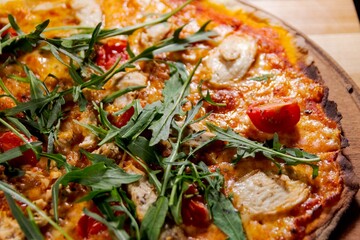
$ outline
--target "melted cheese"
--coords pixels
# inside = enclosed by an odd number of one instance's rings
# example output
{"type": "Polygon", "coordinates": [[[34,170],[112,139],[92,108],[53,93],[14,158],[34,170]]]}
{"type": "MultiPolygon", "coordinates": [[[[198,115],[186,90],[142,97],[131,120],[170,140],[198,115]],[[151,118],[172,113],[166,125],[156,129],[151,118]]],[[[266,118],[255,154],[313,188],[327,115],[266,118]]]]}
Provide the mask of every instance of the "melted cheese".
{"type": "Polygon", "coordinates": [[[80,20],[80,25],[90,27],[95,27],[98,23],[102,22],[102,13],[100,5],[98,4],[96,0],[89,0],[85,1],[81,0],[72,0],[71,5],[74,10],[75,10],[77,18],[80,20]]]}
{"type": "Polygon", "coordinates": [[[19,227],[19,226],[16,220],[8,216],[8,215],[6,212],[0,211],[0,239],[3,240],[20,240],[25,239],[25,235],[24,234],[19,227]]]}
{"type": "MultiPolygon", "coordinates": [[[[302,112],[301,119],[294,132],[279,134],[282,143],[289,147],[299,147],[321,155],[319,177],[311,180],[311,167],[302,165],[286,168],[281,177],[276,174],[278,169],[268,160],[246,159],[235,165],[229,163],[235,153],[215,146],[202,154],[201,159],[220,168],[225,178],[225,192],[234,196],[234,205],[242,213],[244,227],[249,238],[260,239],[302,238],[313,231],[313,212],[325,210],[339,198],[342,188],[341,169],[334,160],[340,148],[340,131],[335,122],[327,118],[321,106],[324,87],[298,72],[296,64],[297,55],[292,36],[285,30],[242,11],[231,12],[222,7],[203,1],[193,1],[193,5],[169,19],[167,24],[160,24],[137,31],[127,39],[136,52],[171,35],[174,30],[193,19],[184,29],[181,38],[195,32],[206,20],[213,20],[208,27],[219,33],[213,42],[203,42],[183,52],[160,55],[160,60],[183,61],[190,71],[200,58],[205,59],[193,78],[188,99],[193,105],[199,100],[198,85],[201,79],[210,80],[202,86],[221,102],[226,102],[227,106],[222,108],[204,105],[198,115],[211,114],[206,120],[224,128],[229,127],[246,137],[260,141],[271,139],[274,135],[261,132],[254,127],[246,114],[247,107],[254,102],[290,97],[298,101],[302,112]],[[275,74],[270,80],[260,82],[249,79],[264,74],[275,74]],[[304,112],[310,108],[314,111],[309,116],[304,112]]],[[[24,32],[31,32],[35,25],[50,17],[52,26],[75,25],[95,26],[102,19],[106,28],[128,26],[142,22],[153,17],[153,13],[165,13],[179,5],[181,1],[151,1],[147,0],[127,1],[35,0],[0,0],[0,26],[7,23],[6,14],[14,14],[24,32]]],[[[126,94],[105,107],[109,114],[117,111],[135,99],[139,99],[142,105],[162,99],[161,91],[169,76],[167,66],[159,61],[136,64],[136,70],[115,75],[101,90],[84,90],[84,95],[91,101],[98,102],[105,96],[130,86],[148,86],[140,92],[126,94]]],[[[126,156],[112,143],[97,146],[99,140],[87,130],[75,123],[74,119],[86,124],[98,124],[97,116],[90,106],[85,112],[80,112],[77,106],[69,104],[64,109],[67,118],[62,120],[56,144],[57,151],[65,155],[68,163],[83,168],[87,163],[80,160],[79,148],[83,148],[122,162],[126,156]]],[[[62,90],[72,86],[73,82],[65,66],[60,63],[48,52],[38,49],[30,53],[22,55],[18,60],[29,67],[52,90],[56,85],[62,90]],[[56,75],[56,79],[46,77],[50,74],[56,75]]],[[[50,190],[53,182],[64,173],[55,168],[48,174],[44,159],[33,171],[14,181],[13,185],[43,209],[47,209],[51,204],[50,190]]],[[[137,218],[141,221],[149,207],[158,198],[155,189],[145,176],[139,181],[124,187],[136,205],[137,218]]],[[[74,204],[74,199],[87,192],[83,189],[76,189],[72,192],[66,187],[59,211],[64,220],[62,225],[67,232],[74,232],[83,207],[88,207],[88,203],[74,204]]],[[[164,230],[163,237],[209,239],[226,239],[224,235],[213,223],[207,230],[180,226],[164,230]]],[[[8,77],[12,74],[23,76],[22,68],[12,63],[1,69],[0,75],[4,83],[17,98],[26,102],[30,95],[28,84],[15,81],[8,77]]],[[[4,217],[0,222],[0,237],[23,237],[14,219],[4,217]]],[[[194,148],[212,136],[208,132],[188,144],[194,148]]],[[[6,98],[0,98],[0,108],[8,108],[15,103],[6,98]]],[[[60,234],[49,227],[47,237],[61,239],[60,234]]],[[[189,131],[203,129],[204,122],[190,126],[189,131]]],[[[126,171],[144,174],[138,168],[128,166],[126,171]]],[[[57,31],[48,36],[63,36],[65,32],[57,31]]]]}

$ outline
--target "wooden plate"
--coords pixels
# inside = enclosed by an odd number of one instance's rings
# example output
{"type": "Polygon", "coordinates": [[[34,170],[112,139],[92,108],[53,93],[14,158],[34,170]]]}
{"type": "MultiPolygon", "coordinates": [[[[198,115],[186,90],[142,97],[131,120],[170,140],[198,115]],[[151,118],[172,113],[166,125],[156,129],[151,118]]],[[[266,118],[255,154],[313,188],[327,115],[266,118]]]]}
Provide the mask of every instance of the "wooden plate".
{"type": "MultiPolygon", "coordinates": [[[[230,9],[241,8],[248,12],[252,12],[257,16],[267,19],[272,23],[283,26],[296,36],[301,41],[307,50],[309,55],[313,59],[315,66],[319,69],[321,77],[329,88],[329,100],[336,102],[339,113],[339,117],[342,117],[341,124],[344,135],[351,145],[343,150],[344,155],[350,160],[355,170],[356,175],[360,177],[360,162],[359,158],[360,154],[360,89],[345,71],[320,47],[308,38],[307,36],[275,16],[248,3],[240,0],[215,0],[225,5],[230,9]]],[[[358,192],[347,210],[342,216],[337,226],[328,239],[358,239],[360,235],[360,193],[358,192]]]]}

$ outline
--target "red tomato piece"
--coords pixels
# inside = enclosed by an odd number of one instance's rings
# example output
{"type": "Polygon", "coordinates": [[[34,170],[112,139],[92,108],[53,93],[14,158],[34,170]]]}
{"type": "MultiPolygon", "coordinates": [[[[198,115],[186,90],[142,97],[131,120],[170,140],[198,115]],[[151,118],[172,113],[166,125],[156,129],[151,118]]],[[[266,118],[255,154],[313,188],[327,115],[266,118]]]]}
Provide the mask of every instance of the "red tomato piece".
{"type": "Polygon", "coordinates": [[[293,129],[300,119],[300,108],[297,102],[293,99],[288,99],[281,102],[269,103],[264,103],[262,102],[250,105],[247,111],[247,115],[248,115],[255,127],[262,131],[267,133],[271,133],[284,131],[289,131],[293,129]]]}
{"type": "Polygon", "coordinates": [[[201,228],[205,228],[209,226],[211,222],[210,214],[202,196],[198,195],[195,196],[190,198],[183,198],[181,214],[182,214],[183,222],[186,225],[191,225],[195,227],[201,228]]]}
{"type": "MultiPolygon", "coordinates": [[[[7,132],[0,133],[0,150],[3,152],[7,151],[14,148],[25,144],[22,139],[18,137],[15,133],[9,131],[7,132]]],[[[26,151],[24,151],[22,156],[16,158],[9,161],[9,164],[14,167],[19,167],[23,165],[30,164],[28,165],[34,166],[36,165],[38,161],[37,161],[35,153],[30,149],[26,151]]],[[[36,137],[32,137],[34,138],[29,139],[30,142],[36,141],[36,137]]]]}
{"type": "Polygon", "coordinates": [[[97,55],[95,60],[97,65],[104,67],[106,69],[110,69],[116,62],[120,57],[123,61],[128,59],[128,55],[126,51],[126,41],[124,41],[116,39],[112,39],[97,48],[96,53],[97,51],[97,55]]]}
{"type": "Polygon", "coordinates": [[[130,120],[133,115],[135,110],[134,107],[131,107],[122,114],[116,118],[115,118],[113,123],[116,127],[120,128],[126,125],[129,120],[130,120]]]}
{"type": "Polygon", "coordinates": [[[204,201],[203,195],[199,195],[199,192],[196,186],[197,185],[191,184],[187,190],[186,189],[185,195],[194,195],[190,197],[183,197],[181,213],[182,214],[183,222],[186,225],[191,225],[200,228],[205,228],[209,226],[211,222],[211,219],[209,211],[204,201]]]}
{"type": "Polygon", "coordinates": [[[16,31],[12,28],[10,28],[8,29],[1,34],[1,37],[5,37],[8,33],[10,37],[16,37],[18,35],[16,31]]]}
{"type": "Polygon", "coordinates": [[[103,231],[107,230],[107,227],[103,224],[88,216],[86,215],[83,215],[79,220],[76,229],[78,236],[79,236],[84,239],[88,238],[89,236],[96,235],[103,231]]]}

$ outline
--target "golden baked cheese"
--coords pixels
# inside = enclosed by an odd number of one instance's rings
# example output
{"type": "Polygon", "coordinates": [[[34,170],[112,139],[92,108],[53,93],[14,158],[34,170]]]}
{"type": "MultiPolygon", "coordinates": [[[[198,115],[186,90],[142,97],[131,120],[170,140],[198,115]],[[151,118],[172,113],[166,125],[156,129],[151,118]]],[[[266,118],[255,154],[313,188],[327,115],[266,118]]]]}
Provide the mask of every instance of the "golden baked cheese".
{"type": "MultiPolygon", "coordinates": [[[[291,31],[256,15],[247,8],[232,8],[204,0],[185,1],[145,0],[49,0],[45,1],[7,0],[0,3],[0,239],[149,239],[325,239],[334,227],[333,221],[338,219],[358,189],[358,185],[348,182],[346,175],[353,174],[348,161],[342,154],[344,142],[338,120],[326,113],[330,105],[327,99],[328,90],[291,31]]],[[[240,6],[231,1],[225,1],[232,6],[240,6]]]]}

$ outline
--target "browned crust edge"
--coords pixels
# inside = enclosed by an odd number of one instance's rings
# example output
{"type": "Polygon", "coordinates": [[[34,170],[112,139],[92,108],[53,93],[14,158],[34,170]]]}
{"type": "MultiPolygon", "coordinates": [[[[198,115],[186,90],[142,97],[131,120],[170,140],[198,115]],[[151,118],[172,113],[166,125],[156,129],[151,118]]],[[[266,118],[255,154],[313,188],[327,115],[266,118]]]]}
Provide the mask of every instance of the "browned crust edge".
{"type": "MultiPolygon", "coordinates": [[[[344,182],[344,187],[339,202],[335,205],[327,212],[323,212],[317,224],[320,227],[316,229],[317,230],[308,237],[311,239],[328,239],[330,235],[338,224],[342,216],[349,207],[354,197],[359,189],[359,181],[355,173],[352,165],[350,159],[343,154],[342,150],[350,145],[344,135],[341,124],[342,115],[338,110],[335,102],[328,99],[329,93],[329,88],[324,85],[325,83],[322,78],[320,73],[314,62],[309,65],[303,65],[307,61],[300,60],[300,63],[305,67],[301,69],[308,77],[322,84],[324,88],[324,95],[322,101],[322,105],[327,117],[337,122],[337,124],[341,131],[341,150],[337,157],[336,162],[338,162],[341,170],[342,178],[344,182]]],[[[308,54],[303,53],[302,57],[307,58],[308,54]]],[[[297,37],[303,37],[298,35],[297,37]]]]}
{"type": "Polygon", "coordinates": [[[336,160],[339,164],[341,168],[341,171],[344,182],[344,188],[341,195],[340,201],[334,206],[330,210],[330,211],[322,214],[326,214],[324,221],[319,222],[320,227],[310,236],[310,238],[317,239],[328,239],[330,235],[337,225],[339,221],[350,205],[353,199],[359,188],[358,180],[353,170],[353,166],[347,157],[340,153],[336,160]]]}
{"type": "Polygon", "coordinates": [[[341,124],[342,115],[338,110],[337,105],[335,102],[328,99],[329,93],[329,89],[326,85],[325,81],[322,79],[321,74],[306,47],[306,38],[291,27],[269,14],[269,18],[274,18],[278,20],[284,28],[294,35],[300,56],[298,60],[298,65],[303,73],[308,77],[321,84],[324,89],[324,93],[321,104],[327,117],[335,121],[341,131],[341,149],[336,159],[340,167],[341,175],[344,184],[344,188],[339,201],[329,209],[325,209],[316,221],[318,228],[312,233],[305,237],[307,239],[328,239],[330,235],[336,227],[341,218],[349,207],[359,189],[359,181],[354,171],[353,167],[349,158],[343,154],[343,149],[349,146],[348,141],[344,135],[341,124]]]}
{"type": "MultiPolygon", "coordinates": [[[[316,221],[318,228],[312,233],[305,237],[307,239],[328,239],[330,235],[336,227],[341,218],[349,207],[359,189],[359,180],[354,171],[354,169],[349,158],[343,154],[343,150],[350,145],[344,134],[341,124],[342,114],[338,111],[337,104],[333,101],[328,99],[330,89],[326,86],[326,82],[322,79],[321,74],[318,69],[315,62],[314,62],[306,47],[306,38],[291,27],[281,21],[283,27],[293,34],[295,38],[300,56],[298,60],[298,65],[304,74],[311,79],[321,84],[324,90],[324,94],[321,103],[326,116],[336,122],[341,132],[341,149],[336,159],[340,167],[341,175],[344,184],[344,188],[339,201],[329,209],[325,209],[316,221]]],[[[273,16],[269,15],[272,19],[273,16]]]]}

